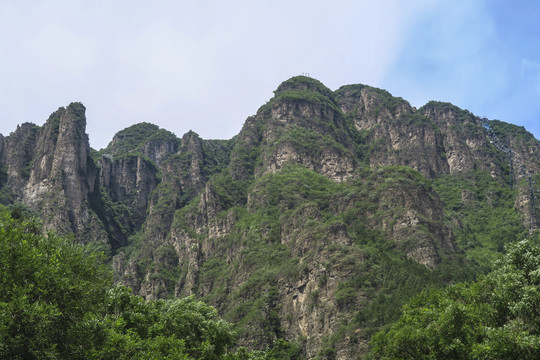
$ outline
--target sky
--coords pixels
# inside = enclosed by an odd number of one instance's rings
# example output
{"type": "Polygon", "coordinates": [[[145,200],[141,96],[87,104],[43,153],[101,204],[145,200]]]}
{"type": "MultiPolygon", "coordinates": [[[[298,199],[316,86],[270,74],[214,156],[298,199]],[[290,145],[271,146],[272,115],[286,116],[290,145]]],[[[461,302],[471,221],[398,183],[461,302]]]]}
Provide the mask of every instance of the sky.
{"type": "Polygon", "coordinates": [[[450,102],[475,114],[523,126],[540,139],[540,21],[540,1],[514,0],[335,0],[329,1],[309,0],[176,0],[90,0],[0,0],[0,133],[7,135],[24,121],[42,125],[57,108],[78,100],[86,106],[87,130],[92,148],[105,148],[116,132],[139,122],[151,122],[180,136],[192,129],[204,139],[229,139],[239,132],[246,118],[269,100],[280,83],[293,76],[308,73],[333,90],[348,84],[364,84],[385,89],[419,107],[431,100],[450,102]]]}

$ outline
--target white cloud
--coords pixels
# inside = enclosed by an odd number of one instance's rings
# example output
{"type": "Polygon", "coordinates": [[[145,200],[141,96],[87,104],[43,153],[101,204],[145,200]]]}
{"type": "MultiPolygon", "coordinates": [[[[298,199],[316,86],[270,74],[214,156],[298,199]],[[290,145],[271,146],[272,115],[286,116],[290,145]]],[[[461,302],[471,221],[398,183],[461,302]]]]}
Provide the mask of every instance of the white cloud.
{"type": "Polygon", "coordinates": [[[481,79],[492,92],[505,86],[505,65],[494,56],[491,19],[484,13],[484,1],[433,2],[428,0],[406,1],[306,1],[176,1],[56,1],[0,3],[0,53],[9,55],[0,57],[0,132],[6,134],[22,121],[43,122],[49,113],[71,101],[83,101],[87,107],[88,129],[93,147],[104,147],[116,131],[139,121],[153,122],[180,135],[191,128],[205,138],[230,138],[239,131],[243,121],[269,99],[279,82],[306,71],[333,89],[348,83],[363,83],[385,88],[414,102],[430,97],[451,101],[477,96],[471,82],[481,79]]]}

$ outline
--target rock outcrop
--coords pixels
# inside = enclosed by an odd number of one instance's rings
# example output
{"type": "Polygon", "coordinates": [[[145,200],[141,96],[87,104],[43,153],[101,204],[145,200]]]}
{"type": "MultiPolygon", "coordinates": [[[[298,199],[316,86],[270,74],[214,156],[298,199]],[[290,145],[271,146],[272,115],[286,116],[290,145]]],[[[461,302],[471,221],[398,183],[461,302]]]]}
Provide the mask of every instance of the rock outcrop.
{"type": "Polygon", "coordinates": [[[356,162],[353,153],[353,142],[350,136],[343,114],[339,109],[333,93],[319,82],[300,78],[293,78],[279,86],[273,99],[256,115],[256,120],[264,124],[261,134],[261,151],[262,167],[259,174],[274,173],[282,169],[286,164],[300,164],[325,176],[335,181],[342,182],[353,174],[356,162]]]}
{"type": "Polygon", "coordinates": [[[204,140],[190,130],[180,138],[150,123],[136,124],[117,133],[107,148],[97,151],[89,148],[84,105],[75,103],[54,112],[43,126],[25,123],[8,136],[0,136],[0,203],[21,202],[42,217],[45,229],[74,234],[80,241],[105,245],[111,256],[115,278],[148,299],[194,295],[212,304],[229,320],[237,324],[241,344],[263,349],[279,337],[300,345],[307,358],[349,359],[365,352],[371,332],[394,319],[398,306],[415,293],[439,281],[459,281],[450,274],[437,275],[441,266],[474,269],[478,248],[495,251],[515,236],[537,227],[538,218],[535,200],[537,175],[540,171],[540,143],[523,129],[500,122],[484,120],[450,104],[432,101],[419,109],[383,90],[361,85],[346,85],[334,92],[315,80],[301,75],[279,85],[272,99],[246,120],[240,133],[231,140],[204,140]],[[484,222],[491,210],[511,222],[513,234],[497,233],[495,246],[485,236],[496,225],[470,223],[479,208],[484,222]]]}
{"type": "Polygon", "coordinates": [[[54,230],[61,233],[73,233],[80,239],[107,242],[107,236],[98,218],[87,202],[94,189],[96,177],[96,169],[89,156],[88,136],[85,132],[86,123],[84,106],[79,103],[72,103],[68,107],[59,109],[53,113],[42,128],[28,123],[22,125],[5,140],[3,160],[7,168],[8,179],[7,184],[15,195],[16,199],[41,215],[44,223],[44,230],[54,230]]]}

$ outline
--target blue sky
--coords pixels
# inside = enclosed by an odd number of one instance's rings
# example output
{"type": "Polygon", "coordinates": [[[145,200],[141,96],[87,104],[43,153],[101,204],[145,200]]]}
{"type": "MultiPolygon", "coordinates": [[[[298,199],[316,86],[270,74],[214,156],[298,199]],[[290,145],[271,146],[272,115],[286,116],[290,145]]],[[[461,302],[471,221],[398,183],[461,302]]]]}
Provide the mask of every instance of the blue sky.
{"type": "Polygon", "coordinates": [[[87,108],[87,127],[92,147],[98,149],[106,146],[116,132],[137,122],[148,121],[181,135],[191,129],[205,138],[229,138],[238,133],[245,119],[267,101],[280,83],[292,76],[307,72],[334,90],[344,84],[361,83],[385,89],[419,107],[430,100],[451,102],[476,114],[517,124],[540,136],[540,27],[536,19],[540,14],[540,1],[461,0],[303,1],[290,0],[258,1],[239,0],[121,1],[0,0],[0,133],[7,135],[21,123],[27,121],[42,125],[52,111],[73,101],[82,101],[87,108]]]}

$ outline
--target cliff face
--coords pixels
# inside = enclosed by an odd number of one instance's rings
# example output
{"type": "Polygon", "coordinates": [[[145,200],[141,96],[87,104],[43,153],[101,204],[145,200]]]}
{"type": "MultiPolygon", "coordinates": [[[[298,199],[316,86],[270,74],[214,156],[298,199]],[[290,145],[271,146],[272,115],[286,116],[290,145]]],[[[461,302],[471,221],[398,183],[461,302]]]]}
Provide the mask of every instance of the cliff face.
{"type": "MultiPolygon", "coordinates": [[[[159,224],[167,224],[159,236],[146,236],[143,242],[153,242],[152,250],[143,257],[126,260],[123,254],[118,256],[116,265],[124,280],[147,298],[194,295],[206,298],[232,320],[246,323],[241,335],[245,344],[262,348],[278,336],[292,340],[305,336],[305,348],[309,358],[316,356],[335,332],[343,331],[343,323],[365,309],[375,295],[360,286],[352,286],[344,296],[344,287],[370,272],[359,272],[372,250],[360,249],[357,244],[393,241],[397,251],[426,269],[435,268],[442,258],[456,252],[452,232],[443,222],[443,206],[435,192],[420,174],[402,167],[369,169],[363,165],[356,142],[358,135],[341,110],[333,93],[315,80],[299,78],[285,83],[275,92],[275,96],[252,117],[248,118],[240,134],[236,137],[228,168],[208,180],[183,182],[200,186],[189,204],[175,205],[185,186],[178,176],[190,176],[185,180],[200,179],[201,157],[200,146],[184,137],[183,143],[192,144],[183,164],[174,171],[164,171],[162,185],[177,184],[168,196],[156,193],[155,206],[168,198],[170,207],[160,213],[159,219],[172,214],[159,224]],[[251,320],[244,319],[249,313],[258,315],[251,320]],[[166,177],[168,173],[175,174],[176,182],[166,177]]],[[[334,346],[341,357],[346,358],[356,351],[366,351],[365,339],[352,344],[341,339],[334,346]]],[[[351,325],[349,330],[367,338],[360,327],[351,325]]],[[[149,214],[147,229],[155,229],[157,225],[149,214]]]]}
{"type": "Polygon", "coordinates": [[[41,215],[45,230],[53,229],[62,233],[75,233],[80,239],[107,242],[107,237],[96,215],[89,206],[87,201],[95,187],[96,169],[89,157],[88,137],[85,133],[86,123],[83,106],[78,103],[72,103],[66,108],[61,108],[54,112],[42,128],[29,124],[24,124],[5,139],[4,153],[2,158],[7,170],[7,184],[16,199],[41,215]]]}
{"type": "Polygon", "coordinates": [[[339,108],[333,93],[323,85],[317,82],[308,82],[298,78],[284,83],[276,90],[274,98],[256,116],[256,121],[266,124],[261,133],[262,140],[260,145],[261,149],[262,166],[260,173],[274,173],[291,163],[300,164],[335,181],[341,182],[352,175],[356,162],[352,151],[353,146],[344,117],[339,108]]]}
{"type": "Polygon", "coordinates": [[[338,89],[336,93],[342,110],[352,121],[361,136],[361,140],[369,154],[369,162],[371,166],[400,165],[409,166],[420,172],[429,179],[439,174],[448,172],[448,165],[444,159],[443,138],[440,130],[427,118],[418,113],[404,99],[391,97],[386,91],[361,85],[349,85],[338,89]]]}
{"type": "Polygon", "coordinates": [[[5,165],[7,167],[8,185],[15,193],[19,193],[28,179],[32,158],[32,154],[35,147],[36,138],[39,128],[35,125],[30,123],[26,123],[21,125],[9,136],[4,140],[4,152],[2,157],[5,165]]]}
{"type": "Polygon", "coordinates": [[[433,124],[439,129],[443,135],[443,149],[445,156],[448,169],[447,173],[453,174],[480,169],[488,172],[495,177],[501,177],[504,160],[500,155],[494,152],[486,133],[485,129],[481,127],[479,118],[474,116],[470,113],[447,103],[442,103],[430,102],[419,110],[420,113],[430,119],[433,124]]]}
{"type": "Polygon", "coordinates": [[[45,218],[49,218],[46,228],[52,229],[57,228],[80,235],[87,231],[100,231],[96,229],[92,229],[95,218],[88,207],[86,200],[88,199],[90,190],[94,188],[96,170],[91,164],[88,157],[89,147],[85,127],[84,107],[79,104],[72,104],[65,109],[54,114],[37,138],[35,155],[32,160],[29,179],[23,190],[22,201],[35,210],[40,209],[47,209],[45,218]]]}
{"type": "Polygon", "coordinates": [[[160,166],[161,162],[178,151],[178,140],[175,135],[150,123],[140,123],[125,129],[116,134],[106,148],[102,152],[103,154],[116,155],[121,155],[132,152],[136,152],[151,160],[155,165],[160,166]]]}
{"type": "Polygon", "coordinates": [[[279,337],[299,344],[308,358],[348,359],[365,352],[370,334],[397,316],[401,303],[422,289],[474,276],[478,263],[499,251],[507,242],[537,226],[536,175],[540,170],[540,143],[523,129],[497,121],[487,121],[447,103],[431,102],[418,109],[382,90],[362,85],[347,85],[333,92],[312,78],[294,77],[280,85],[271,99],[246,121],[240,133],[232,140],[204,140],[191,131],[180,137],[149,123],[137,124],[119,132],[104,150],[89,149],[83,105],[75,103],[56,111],[42,127],[23,123],[10,136],[0,136],[0,203],[22,202],[42,216],[46,229],[75,234],[81,241],[104,244],[111,254],[115,277],[147,298],[194,295],[214,305],[229,320],[237,324],[242,344],[263,348],[279,337]]]}
{"type": "MultiPolygon", "coordinates": [[[[170,287],[169,282],[157,277],[153,276],[154,272],[162,270],[163,266],[152,267],[150,271],[146,270],[150,261],[170,263],[162,253],[171,253],[163,250],[163,246],[170,250],[168,246],[176,211],[183,208],[198,195],[205,186],[209,176],[222,170],[228,163],[231,141],[203,140],[195,132],[187,132],[178,142],[176,148],[177,152],[168,156],[161,161],[159,168],[161,180],[154,190],[149,193],[147,199],[146,216],[140,233],[142,237],[140,247],[145,249],[140,256],[147,257],[142,263],[139,258],[126,259],[123,253],[118,254],[114,260],[117,277],[143,295],[150,298],[163,296],[170,287]],[[144,272],[144,278],[135,275],[144,272]]],[[[176,259],[170,267],[177,268],[179,264],[176,259]]],[[[171,255],[174,260],[179,255],[171,255]]],[[[149,148],[145,143],[143,149],[149,148]]]]}
{"type": "Polygon", "coordinates": [[[351,117],[356,128],[360,131],[369,147],[370,154],[369,161],[372,166],[397,164],[412,167],[429,179],[445,174],[452,174],[479,169],[487,170],[494,176],[501,176],[501,160],[490,150],[489,141],[479,119],[468,112],[447,103],[430,102],[417,111],[404,100],[393,97],[385,91],[364,86],[351,85],[340,88],[337,92],[343,111],[351,117]]]}
{"type": "Polygon", "coordinates": [[[118,216],[123,227],[128,234],[140,229],[145,219],[150,195],[156,187],[158,183],[157,174],[158,170],[153,162],[142,156],[133,154],[132,155],[115,158],[108,156],[101,157],[97,162],[99,169],[99,184],[110,201],[115,204],[119,204],[122,208],[118,216]]]}

